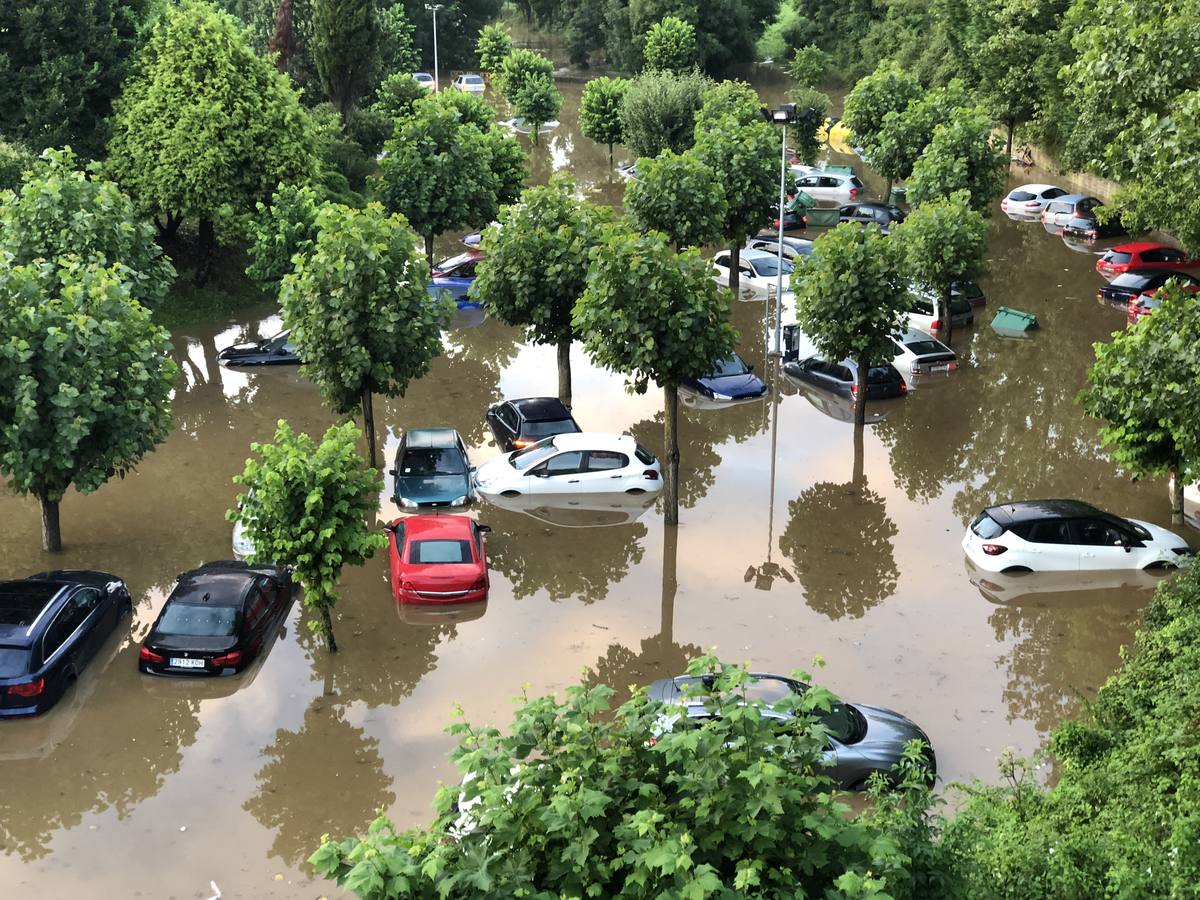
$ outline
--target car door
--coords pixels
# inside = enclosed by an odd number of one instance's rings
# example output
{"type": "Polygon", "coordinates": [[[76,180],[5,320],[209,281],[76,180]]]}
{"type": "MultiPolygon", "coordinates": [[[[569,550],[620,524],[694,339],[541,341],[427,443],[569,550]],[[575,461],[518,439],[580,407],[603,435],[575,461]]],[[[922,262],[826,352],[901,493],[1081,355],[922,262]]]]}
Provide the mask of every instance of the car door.
{"type": "Polygon", "coordinates": [[[625,454],[617,451],[606,451],[594,450],[587,453],[584,462],[584,469],[580,476],[580,488],[582,493],[600,493],[626,490],[627,486],[629,459],[625,454]]]}
{"type": "Polygon", "coordinates": [[[1131,555],[1125,548],[1125,535],[1115,526],[1102,519],[1094,518],[1080,518],[1072,521],[1072,529],[1075,542],[1079,550],[1079,567],[1080,571],[1093,570],[1115,570],[1129,567],[1131,555]]]}
{"type": "Polygon", "coordinates": [[[517,416],[510,403],[505,402],[495,408],[491,417],[490,416],[493,434],[498,444],[505,450],[511,449],[511,441],[515,436],[518,425],[517,416]]]}
{"type": "Polygon", "coordinates": [[[1030,568],[1036,571],[1069,571],[1078,569],[1080,550],[1068,521],[1064,519],[1046,519],[1031,523],[1025,527],[1017,530],[1018,535],[1026,541],[1026,546],[1021,549],[1030,555],[1030,568]]]}
{"type": "Polygon", "coordinates": [[[725,253],[716,255],[713,260],[713,265],[716,271],[716,280],[721,284],[728,285],[729,281],[730,270],[729,266],[730,262],[730,254],[725,253]]]}
{"type": "Polygon", "coordinates": [[[583,463],[584,451],[566,451],[558,454],[533,468],[525,478],[525,492],[531,494],[561,494],[578,493],[581,489],[581,471],[583,463]]]}
{"type": "Polygon", "coordinates": [[[46,670],[45,677],[54,685],[53,691],[61,691],[65,686],[66,676],[70,674],[78,675],[86,666],[89,656],[83,633],[86,629],[81,628],[87,618],[87,601],[76,603],[73,597],[62,606],[45,631],[42,643],[42,656],[46,670]]]}
{"type": "Polygon", "coordinates": [[[257,579],[244,603],[241,632],[239,639],[244,650],[244,657],[247,662],[258,653],[262,645],[270,615],[270,608],[265,589],[268,579],[257,579]]]}

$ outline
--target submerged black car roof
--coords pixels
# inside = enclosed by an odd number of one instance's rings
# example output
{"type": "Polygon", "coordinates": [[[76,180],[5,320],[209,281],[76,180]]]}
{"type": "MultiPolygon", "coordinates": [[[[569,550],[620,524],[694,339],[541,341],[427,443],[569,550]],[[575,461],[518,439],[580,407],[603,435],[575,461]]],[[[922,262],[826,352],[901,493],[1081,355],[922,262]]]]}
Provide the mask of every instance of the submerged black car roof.
{"type": "Polygon", "coordinates": [[[545,397],[543,398],[530,398],[513,400],[509,402],[519,411],[527,421],[544,421],[564,419],[570,417],[570,412],[559,398],[545,397]]]}
{"type": "Polygon", "coordinates": [[[1009,524],[1050,519],[1086,517],[1107,514],[1090,504],[1081,501],[1064,499],[1051,499],[1052,500],[1017,501],[985,508],[984,512],[1000,525],[1005,526],[1009,524]]]}
{"type": "Polygon", "coordinates": [[[259,575],[279,579],[280,573],[277,567],[269,565],[253,565],[238,561],[221,561],[210,563],[180,575],[176,586],[167,602],[204,603],[220,606],[240,605],[253,582],[259,575]]]}

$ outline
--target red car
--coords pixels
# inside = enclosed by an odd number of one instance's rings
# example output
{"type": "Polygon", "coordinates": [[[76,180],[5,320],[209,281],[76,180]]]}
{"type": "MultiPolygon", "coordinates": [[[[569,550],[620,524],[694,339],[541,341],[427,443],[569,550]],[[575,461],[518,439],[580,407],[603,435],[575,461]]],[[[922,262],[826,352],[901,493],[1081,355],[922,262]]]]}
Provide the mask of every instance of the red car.
{"type": "Polygon", "coordinates": [[[1105,278],[1112,279],[1134,268],[1168,269],[1172,270],[1196,267],[1200,266],[1200,259],[1191,259],[1181,251],[1163,244],[1147,242],[1135,242],[1112,247],[1096,262],[1095,270],[1105,278]]]}
{"type": "Polygon", "coordinates": [[[397,602],[403,604],[461,603],[487,600],[489,583],[484,535],[492,529],[465,516],[449,515],[421,515],[396,519],[385,528],[389,533],[389,563],[391,588],[397,602]]]}
{"type": "MultiPolygon", "coordinates": [[[[1141,293],[1129,299],[1127,310],[1127,324],[1131,325],[1137,322],[1140,318],[1152,314],[1161,304],[1160,294],[1163,288],[1157,288],[1141,293]]],[[[1185,284],[1181,287],[1186,293],[1195,294],[1200,292],[1200,285],[1194,284],[1185,284]]]]}

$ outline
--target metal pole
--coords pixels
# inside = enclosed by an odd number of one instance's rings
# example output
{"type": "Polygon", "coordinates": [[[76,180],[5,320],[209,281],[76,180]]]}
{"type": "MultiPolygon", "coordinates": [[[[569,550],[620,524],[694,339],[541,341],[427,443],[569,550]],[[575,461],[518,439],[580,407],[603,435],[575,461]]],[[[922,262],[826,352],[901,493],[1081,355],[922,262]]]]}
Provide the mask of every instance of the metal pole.
{"type": "Polygon", "coordinates": [[[779,208],[778,256],[777,261],[778,265],[777,278],[775,326],[773,355],[777,356],[781,355],[781,332],[783,280],[783,265],[784,212],[786,173],[786,145],[787,123],[783,122],[782,136],[779,208]]]}
{"type": "Polygon", "coordinates": [[[437,31],[437,12],[440,6],[435,4],[432,8],[433,16],[433,41],[435,77],[435,92],[440,92],[439,75],[438,50],[437,31]]]}

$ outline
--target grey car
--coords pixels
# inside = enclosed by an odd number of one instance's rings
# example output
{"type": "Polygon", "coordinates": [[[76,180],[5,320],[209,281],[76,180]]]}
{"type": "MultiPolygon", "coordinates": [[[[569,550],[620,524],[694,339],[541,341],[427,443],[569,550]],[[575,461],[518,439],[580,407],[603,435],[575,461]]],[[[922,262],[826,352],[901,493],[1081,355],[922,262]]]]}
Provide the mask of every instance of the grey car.
{"type": "MultiPolygon", "coordinates": [[[[918,726],[906,717],[888,709],[860,704],[836,703],[821,719],[830,733],[826,757],[830,776],[842,789],[863,790],[874,772],[878,772],[890,778],[894,777],[893,769],[900,761],[907,743],[912,740],[923,741],[929,779],[936,777],[936,758],[928,737],[918,726]]],[[[648,696],[670,706],[683,707],[676,713],[669,713],[661,719],[662,730],[671,730],[682,718],[685,709],[688,722],[696,722],[712,715],[703,698],[707,677],[682,676],[652,682],[648,696]],[[684,686],[691,686],[685,695],[684,686]]],[[[754,680],[747,691],[750,698],[762,701],[769,706],[777,703],[793,693],[804,693],[808,685],[781,675],[752,673],[754,680]]],[[[763,711],[764,716],[783,721],[792,718],[790,714],[769,709],[763,711]]]]}

